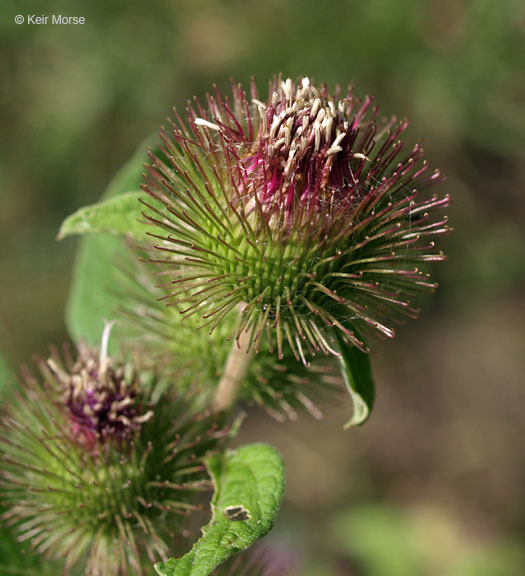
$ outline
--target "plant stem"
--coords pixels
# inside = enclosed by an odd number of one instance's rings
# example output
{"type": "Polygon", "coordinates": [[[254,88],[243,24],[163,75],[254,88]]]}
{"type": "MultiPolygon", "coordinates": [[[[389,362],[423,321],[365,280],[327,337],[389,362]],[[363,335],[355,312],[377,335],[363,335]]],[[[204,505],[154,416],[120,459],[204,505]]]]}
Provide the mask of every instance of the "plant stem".
{"type": "Polygon", "coordinates": [[[242,332],[239,338],[234,340],[225,365],[224,371],[218,385],[213,401],[212,407],[215,412],[219,412],[231,408],[235,401],[241,383],[246,375],[253,356],[253,348],[248,349],[250,335],[246,332],[242,332]]]}

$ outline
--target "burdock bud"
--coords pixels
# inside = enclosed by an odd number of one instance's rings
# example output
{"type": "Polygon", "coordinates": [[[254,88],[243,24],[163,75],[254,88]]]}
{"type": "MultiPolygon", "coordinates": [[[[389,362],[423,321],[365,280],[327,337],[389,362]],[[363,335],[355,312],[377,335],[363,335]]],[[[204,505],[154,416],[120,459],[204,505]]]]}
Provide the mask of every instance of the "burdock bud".
{"type": "Polygon", "coordinates": [[[152,562],[166,559],[177,551],[174,547],[184,529],[184,517],[202,504],[201,492],[212,489],[202,458],[228,434],[210,413],[192,417],[190,400],[175,398],[172,392],[163,391],[154,374],[140,374],[130,366],[106,355],[104,343],[102,353],[82,346],[75,359],[65,347],[63,361],[55,351],[47,361],[38,360],[38,374],[34,375],[26,369],[21,390],[4,414],[0,436],[1,469],[0,488],[7,511],[3,515],[4,523],[15,527],[19,541],[29,541],[31,550],[51,558],[64,559],[63,573],[69,575],[117,576],[150,574],[152,562]]]}
{"type": "Polygon", "coordinates": [[[254,80],[248,97],[240,85],[233,85],[233,99],[223,98],[219,92],[207,96],[207,106],[190,102],[186,121],[178,115],[171,129],[160,131],[165,161],[151,154],[145,189],[153,199],[145,216],[158,228],[156,248],[164,255],[152,259],[169,267],[165,273],[173,275],[170,299],[178,304],[184,317],[196,316],[211,332],[231,314],[236,317],[233,335],[257,351],[263,343],[283,357],[283,342],[287,341],[295,356],[306,364],[308,354],[333,352],[333,329],[348,344],[367,350],[361,334],[374,331],[393,338],[393,323],[418,313],[411,300],[420,292],[431,291],[436,287],[420,269],[421,263],[445,259],[432,240],[448,231],[446,217],[434,218],[434,211],[449,204],[449,197],[421,196],[422,190],[442,179],[439,171],[429,172],[420,142],[410,147],[399,139],[409,123],[395,118],[381,118],[370,97],[358,98],[351,89],[331,95],[324,85],[317,89],[306,77],[296,82],[274,78],[270,83],[268,97],[260,100],[254,80]]]}
{"type": "Polygon", "coordinates": [[[132,440],[136,432],[139,432],[143,424],[153,418],[154,414],[153,410],[145,408],[142,402],[137,374],[130,372],[130,368],[107,356],[103,349],[102,354],[87,345],[81,344],[78,351],[78,356],[75,362],[69,362],[65,369],[56,358],[49,358],[46,363],[52,374],[51,380],[56,382],[58,394],[69,415],[71,435],[79,441],[95,448],[106,441],[117,442],[132,440]]]}

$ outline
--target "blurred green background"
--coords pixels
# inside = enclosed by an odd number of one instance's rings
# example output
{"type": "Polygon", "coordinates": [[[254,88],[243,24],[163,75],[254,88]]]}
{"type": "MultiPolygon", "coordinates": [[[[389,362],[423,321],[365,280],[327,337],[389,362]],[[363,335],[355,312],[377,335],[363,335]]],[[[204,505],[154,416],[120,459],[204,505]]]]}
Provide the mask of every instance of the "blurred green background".
{"type": "MultiPolygon", "coordinates": [[[[518,0],[332,0],[203,1],[199,0],[39,2],[3,0],[0,10],[0,147],[0,388],[6,386],[20,363],[66,337],[64,314],[76,241],[54,242],[60,222],[79,206],[94,202],[140,141],[164,123],[173,105],[183,109],[187,99],[209,90],[213,81],[226,91],[231,76],[245,84],[254,73],[263,90],[271,74],[308,75],[318,82],[354,84],[358,94],[374,93],[384,113],[410,116],[412,139],[424,136],[427,157],[450,176],[441,191],[451,193],[454,202],[448,212],[455,233],[441,243],[450,260],[433,270],[441,285],[436,297],[427,300],[422,318],[400,330],[395,341],[376,344],[372,355],[378,383],[377,408],[365,428],[344,433],[341,428],[352,406],[328,407],[325,419],[278,425],[256,411],[247,420],[241,440],[263,439],[274,443],[284,454],[288,471],[287,497],[278,524],[268,541],[297,557],[301,573],[310,576],[514,576],[525,574],[525,417],[525,337],[525,224],[525,67],[525,4],[518,0]],[[13,16],[31,14],[84,16],[84,26],[16,25],[13,16]]],[[[7,565],[13,548],[7,537],[0,541],[1,564],[7,565]]]]}

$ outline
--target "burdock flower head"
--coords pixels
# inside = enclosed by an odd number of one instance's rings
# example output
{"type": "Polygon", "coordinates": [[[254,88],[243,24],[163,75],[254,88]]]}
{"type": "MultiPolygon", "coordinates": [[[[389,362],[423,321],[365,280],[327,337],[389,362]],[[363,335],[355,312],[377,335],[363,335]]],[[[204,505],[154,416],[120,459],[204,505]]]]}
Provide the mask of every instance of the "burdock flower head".
{"type": "Polygon", "coordinates": [[[283,343],[287,342],[296,358],[307,364],[308,354],[333,352],[334,328],[345,343],[367,350],[362,334],[373,330],[392,338],[394,322],[418,314],[411,300],[420,292],[433,290],[435,286],[419,268],[423,262],[443,260],[443,254],[435,248],[433,238],[448,232],[446,217],[433,217],[434,210],[449,205],[449,196],[420,196],[424,189],[442,179],[439,171],[429,171],[420,142],[409,147],[399,139],[407,127],[407,120],[381,118],[370,97],[360,99],[352,92],[330,94],[324,85],[317,89],[306,77],[296,82],[275,78],[270,82],[268,98],[262,101],[252,80],[249,97],[238,84],[233,86],[233,99],[207,95],[207,106],[191,102],[185,122],[178,114],[171,131],[161,130],[164,160],[151,154],[145,189],[153,199],[145,216],[158,228],[156,248],[165,255],[154,260],[171,266],[173,288],[169,295],[186,317],[195,315],[211,331],[226,318],[237,315],[233,332],[238,341],[243,337],[249,348],[259,349],[263,343],[283,357],[283,343]]]}
{"type": "Polygon", "coordinates": [[[52,558],[64,559],[63,574],[90,574],[96,576],[138,576],[149,572],[147,566],[156,561],[167,559],[184,528],[181,519],[200,505],[199,491],[212,489],[203,459],[228,433],[210,413],[192,416],[190,402],[161,389],[153,373],[146,377],[117,359],[84,346],[74,359],[66,346],[63,361],[56,351],[47,362],[40,361],[38,376],[27,371],[21,393],[5,412],[0,431],[0,453],[3,463],[0,480],[3,504],[8,507],[2,518],[5,523],[16,527],[19,541],[28,541],[32,550],[52,558]]]}
{"type": "Polygon", "coordinates": [[[96,448],[106,441],[115,442],[132,439],[136,432],[140,431],[142,425],[154,417],[154,412],[143,405],[137,374],[131,374],[128,367],[107,356],[107,339],[109,327],[105,331],[101,352],[81,343],[76,361],[69,361],[66,369],[53,357],[48,359],[47,364],[58,387],[57,392],[68,413],[72,435],[87,445],[96,448]]]}

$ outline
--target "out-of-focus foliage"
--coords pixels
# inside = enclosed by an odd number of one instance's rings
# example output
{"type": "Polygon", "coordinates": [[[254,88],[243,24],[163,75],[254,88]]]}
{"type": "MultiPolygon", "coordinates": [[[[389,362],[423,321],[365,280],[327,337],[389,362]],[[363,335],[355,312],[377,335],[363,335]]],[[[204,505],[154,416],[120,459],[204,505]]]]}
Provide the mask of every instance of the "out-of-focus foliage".
{"type": "MultiPolygon", "coordinates": [[[[318,566],[318,574],[381,576],[370,557],[380,553],[382,536],[392,529],[392,515],[413,532],[411,508],[415,501],[454,510],[453,520],[438,524],[468,546],[463,557],[441,553],[442,575],[464,576],[525,573],[525,564],[515,545],[525,534],[525,463],[521,446],[525,431],[523,413],[525,275],[524,184],[525,128],[524,95],[525,5],[518,0],[397,0],[344,1],[323,4],[313,0],[199,0],[77,2],[28,0],[23,3],[7,0],[0,5],[0,122],[0,347],[13,370],[34,352],[45,352],[48,342],[66,339],[64,312],[76,241],[54,242],[60,222],[77,208],[97,201],[112,178],[147,134],[155,133],[174,105],[183,108],[186,100],[209,89],[214,80],[226,92],[230,75],[246,83],[252,73],[260,83],[277,71],[292,76],[307,74],[317,81],[354,83],[359,94],[373,93],[383,112],[410,116],[412,138],[425,137],[427,158],[450,175],[445,187],[454,199],[449,214],[455,233],[443,243],[449,262],[433,270],[441,282],[437,298],[425,303],[423,319],[399,330],[397,338],[375,354],[376,379],[382,395],[367,426],[344,435],[339,428],[349,409],[348,403],[318,424],[311,421],[279,426],[256,416],[248,418],[240,441],[265,439],[282,449],[289,472],[287,498],[274,535],[295,550],[305,566],[318,566]],[[374,502],[372,508],[355,508],[364,537],[333,551],[320,533],[329,530],[333,514],[352,501],[374,502]],[[81,27],[16,25],[13,20],[16,13],[83,15],[88,23],[81,27]]],[[[419,549],[400,528],[401,555],[418,563],[419,549]]],[[[9,564],[9,541],[0,540],[0,567],[9,564]]],[[[421,527],[418,541],[432,544],[421,527]]]]}
{"type": "Polygon", "coordinates": [[[469,539],[458,524],[452,513],[423,505],[404,511],[385,504],[362,505],[350,508],[334,520],[332,528],[338,550],[343,556],[354,560],[366,573],[376,576],[449,576],[520,576],[525,565],[525,555],[518,542],[496,543],[483,548],[469,539]]]}

